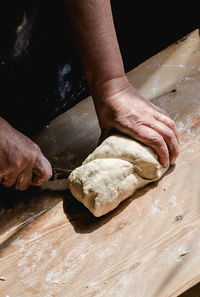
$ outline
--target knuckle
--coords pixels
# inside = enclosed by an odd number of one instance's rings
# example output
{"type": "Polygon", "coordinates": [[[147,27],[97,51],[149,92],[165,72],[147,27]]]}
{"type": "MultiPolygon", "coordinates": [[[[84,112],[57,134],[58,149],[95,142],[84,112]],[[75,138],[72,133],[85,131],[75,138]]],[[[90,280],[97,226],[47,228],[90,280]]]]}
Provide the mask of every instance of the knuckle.
{"type": "Polygon", "coordinates": [[[133,130],[133,126],[132,122],[128,121],[124,123],[123,122],[122,127],[124,129],[133,130]]]}
{"type": "Polygon", "coordinates": [[[151,139],[151,146],[154,147],[161,147],[163,144],[163,138],[162,137],[158,135],[158,136],[151,139]]]}
{"type": "Polygon", "coordinates": [[[170,140],[171,142],[173,140],[174,136],[173,132],[168,129],[169,130],[166,130],[164,135],[166,139],[170,140]]]}
{"type": "Polygon", "coordinates": [[[175,122],[171,119],[170,118],[169,123],[170,128],[175,129],[176,127],[176,126],[175,122]]]}
{"type": "Polygon", "coordinates": [[[143,131],[142,126],[137,126],[133,129],[132,127],[132,130],[135,136],[138,137],[143,136],[143,131]]]}
{"type": "Polygon", "coordinates": [[[30,155],[30,161],[33,163],[35,163],[36,158],[37,160],[37,156],[38,154],[36,152],[32,151],[30,155]]]}
{"type": "Polygon", "coordinates": [[[30,163],[34,162],[37,156],[36,152],[32,150],[28,152],[24,155],[24,158],[26,162],[27,163],[29,163],[32,162],[30,163]]]}

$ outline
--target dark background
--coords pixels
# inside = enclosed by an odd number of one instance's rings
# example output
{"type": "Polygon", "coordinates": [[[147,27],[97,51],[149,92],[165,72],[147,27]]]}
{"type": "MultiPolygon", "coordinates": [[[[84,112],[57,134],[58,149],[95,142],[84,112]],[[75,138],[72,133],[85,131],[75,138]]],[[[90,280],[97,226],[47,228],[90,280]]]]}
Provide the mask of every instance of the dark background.
{"type": "Polygon", "coordinates": [[[197,0],[195,5],[193,1],[175,1],[171,2],[167,1],[154,2],[150,1],[144,2],[145,1],[123,0],[111,0],[112,7],[115,26],[122,55],[126,71],[130,70],[144,61],[157,53],[179,39],[183,37],[195,29],[199,28],[200,20],[198,4],[197,0]]]}
{"type": "MultiPolygon", "coordinates": [[[[114,20],[119,43],[126,71],[131,69],[177,40],[183,37],[195,29],[200,27],[198,1],[175,1],[171,2],[167,1],[157,2],[148,1],[145,3],[144,1],[124,0],[111,0],[114,20]]],[[[3,2],[2,0],[0,12],[0,24],[1,50],[0,54],[4,56],[4,48],[6,52],[15,38],[15,31],[13,30],[19,22],[21,18],[21,7],[23,7],[25,2],[29,2],[32,0],[20,0],[16,1],[8,0],[3,2]]]]}
{"type": "MultiPolygon", "coordinates": [[[[0,115],[16,128],[25,133],[33,133],[50,122],[54,118],[88,96],[89,92],[78,58],[75,52],[71,38],[64,34],[66,22],[62,5],[62,0],[7,0],[1,2],[0,17],[0,109],[0,115]],[[12,60],[13,45],[16,38],[16,27],[22,22],[24,9],[29,20],[33,20],[31,34],[25,36],[22,48],[22,54],[12,60]],[[65,65],[70,66],[70,71],[66,71],[65,65]]],[[[198,1],[195,5],[192,1],[178,2],[149,2],[129,0],[111,0],[114,22],[126,72],[132,69],[144,61],[199,27],[199,14],[198,1]]]]}
{"type": "MultiPolygon", "coordinates": [[[[186,35],[195,29],[200,27],[200,22],[198,1],[162,1],[158,2],[146,1],[148,2],[129,0],[111,0],[114,21],[118,39],[123,59],[126,72],[130,70],[168,46],[186,35]]],[[[2,61],[12,48],[15,37],[16,26],[22,21],[22,8],[37,0],[21,0],[15,1],[11,0],[1,1],[0,18],[0,58],[2,61]]],[[[51,3],[55,2],[55,0],[51,1],[41,0],[41,3],[48,2],[46,6],[48,15],[48,10],[51,3]]],[[[55,18],[52,17],[52,24],[57,24],[56,15],[55,18]]]]}

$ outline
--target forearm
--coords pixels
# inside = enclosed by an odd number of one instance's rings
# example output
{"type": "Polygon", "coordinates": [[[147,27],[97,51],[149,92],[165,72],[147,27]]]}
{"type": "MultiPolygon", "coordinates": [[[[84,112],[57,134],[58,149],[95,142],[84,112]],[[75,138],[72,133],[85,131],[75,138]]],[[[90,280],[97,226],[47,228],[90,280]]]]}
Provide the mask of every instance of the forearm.
{"type": "Polygon", "coordinates": [[[117,80],[125,76],[123,63],[119,47],[113,22],[110,0],[65,0],[65,2],[69,15],[71,21],[72,29],[76,38],[78,50],[79,51],[83,67],[91,90],[97,89],[101,84],[109,81],[115,79],[117,80]]]}
{"type": "Polygon", "coordinates": [[[111,9],[110,0],[64,0],[70,17],[73,32],[76,39],[78,48],[87,79],[90,87],[101,128],[103,132],[102,139],[106,137],[115,129],[153,148],[158,155],[160,161],[163,166],[168,166],[169,162],[173,165],[178,155],[178,133],[174,123],[164,112],[141,96],[133,86],[128,81],[125,74],[123,63],[114,27],[111,9]]]}

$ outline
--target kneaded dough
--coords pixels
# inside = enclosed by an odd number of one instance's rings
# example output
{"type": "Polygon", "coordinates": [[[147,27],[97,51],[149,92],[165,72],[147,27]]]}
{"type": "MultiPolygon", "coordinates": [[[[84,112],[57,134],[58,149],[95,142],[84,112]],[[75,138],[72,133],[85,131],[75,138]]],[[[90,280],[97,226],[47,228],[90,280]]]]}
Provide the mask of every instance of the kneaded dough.
{"type": "Polygon", "coordinates": [[[120,159],[125,160],[135,165],[135,171],[142,177],[149,179],[155,179],[159,178],[162,173],[163,168],[158,161],[158,157],[151,148],[148,147],[128,137],[119,135],[113,135],[104,140],[104,141],[100,146],[95,149],[93,153],[88,156],[83,163],[84,164],[96,159],[111,158],[120,159]]]}
{"type": "Polygon", "coordinates": [[[157,156],[152,149],[136,141],[125,136],[117,135],[113,135],[109,137],[88,156],[80,167],[76,168],[69,176],[68,181],[68,185],[71,192],[74,197],[81,202],[97,217],[101,216],[109,212],[118,206],[122,201],[131,196],[137,189],[142,187],[149,183],[159,179],[164,174],[168,168],[162,167],[158,160],[157,156]]]}

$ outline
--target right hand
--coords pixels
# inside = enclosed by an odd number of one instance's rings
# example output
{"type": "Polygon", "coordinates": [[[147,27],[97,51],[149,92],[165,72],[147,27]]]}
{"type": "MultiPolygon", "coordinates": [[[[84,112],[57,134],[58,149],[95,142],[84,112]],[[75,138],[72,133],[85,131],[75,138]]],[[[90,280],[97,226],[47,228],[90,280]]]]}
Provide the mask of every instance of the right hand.
{"type": "Polygon", "coordinates": [[[102,132],[100,142],[113,133],[113,131],[117,130],[139,141],[152,148],[158,155],[160,163],[165,167],[175,164],[177,158],[179,153],[179,140],[178,131],[175,123],[165,112],[143,97],[138,92],[129,82],[125,76],[107,81],[98,86],[93,92],[93,96],[99,122],[102,132]]]}
{"type": "Polygon", "coordinates": [[[52,174],[52,168],[50,163],[44,156],[41,151],[38,145],[36,144],[30,139],[15,129],[6,121],[2,118],[0,118],[0,182],[7,187],[15,186],[17,190],[25,191],[30,185],[38,186],[48,181],[52,174]]]}

